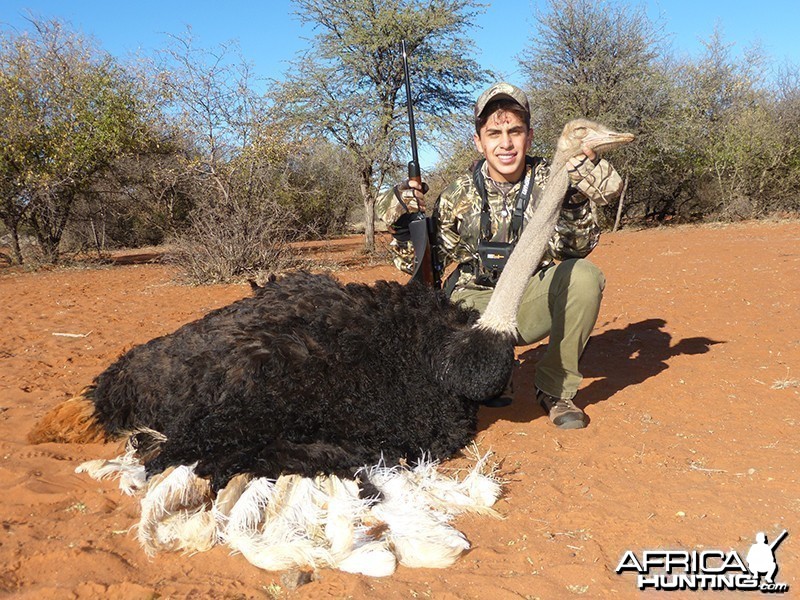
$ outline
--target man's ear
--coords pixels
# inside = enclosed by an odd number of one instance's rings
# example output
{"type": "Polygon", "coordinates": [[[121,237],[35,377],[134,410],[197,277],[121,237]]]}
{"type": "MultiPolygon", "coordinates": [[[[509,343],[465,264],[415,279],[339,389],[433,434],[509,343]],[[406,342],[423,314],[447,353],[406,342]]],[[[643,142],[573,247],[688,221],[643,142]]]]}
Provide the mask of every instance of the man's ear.
{"type": "Polygon", "coordinates": [[[476,133],[474,134],[473,135],[473,140],[476,148],[480,154],[484,155],[484,151],[482,145],[479,135],[476,133]]]}

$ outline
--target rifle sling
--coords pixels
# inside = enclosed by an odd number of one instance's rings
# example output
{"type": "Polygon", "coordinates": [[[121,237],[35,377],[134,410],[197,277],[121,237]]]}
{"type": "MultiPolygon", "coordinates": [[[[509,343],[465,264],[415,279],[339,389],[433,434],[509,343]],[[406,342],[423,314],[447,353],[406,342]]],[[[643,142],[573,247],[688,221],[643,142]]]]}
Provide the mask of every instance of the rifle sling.
{"type": "MultiPolygon", "coordinates": [[[[512,213],[509,239],[505,241],[515,244],[519,237],[524,221],[524,214],[531,197],[533,187],[532,183],[536,161],[531,157],[526,156],[525,160],[526,166],[526,174],[517,195],[514,208],[512,213]]],[[[473,172],[473,182],[482,200],[481,223],[480,222],[481,240],[490,241],[492,237],[491,217],[485,180],[482,168],[486,159],[482,159],[476,166],[473,172]]]]}

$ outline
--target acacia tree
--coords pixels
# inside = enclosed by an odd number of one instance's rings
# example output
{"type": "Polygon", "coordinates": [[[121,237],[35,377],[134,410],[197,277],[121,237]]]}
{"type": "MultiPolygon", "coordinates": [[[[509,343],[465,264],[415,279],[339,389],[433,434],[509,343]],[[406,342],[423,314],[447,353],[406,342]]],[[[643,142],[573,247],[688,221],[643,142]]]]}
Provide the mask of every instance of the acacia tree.
{"type": "Polygon", "coordinates": [[[301,22],[314,25],[316,32],[309,49],[293,62],[285,81],[275,93],[274,98],[289,122],[298,130],[324,135],[348,151],[358,175],[360,195],[365,209],[365,246],[368,251],[374,250],[374,203],[377,192],[387,176],[396,176],[402,156],[411,157],[401,146],[408,134],[400,41],[405,38],[413,75],[413,101],[419,129],[430,133],[442,127],[449,116],[470,106],[473,86],[486,79],[486,74],[471,57],[472,43],[467,33],[481,5],[472,0],[295,0],[301,22]]]}
{"type": "Polygon", "coordinates": [[[691,141],[696,150],[697,192],[691,204],[693,216],[735,219],[757,217],[776,209],[775,201],[784,199],[796,190],[797,175],[790,167],[793,151],[792,132],[780,99],[780,95],[765,78],[769,61],[758,46],[745,49],[739,59],[732,54],[733,44],[724,41],[721,31],[716,30],[704,44],[704,51],[695,61],[686,61],[680,65],[677,74],[683,94],[682,114],[684,121],[692,124],[693,130],[691,141]]]}
{"type": "Polygon", "coordinates": [[[536,14],[536,34],[527,48],[518,57],[521,69],[526,76],[536,111],[534,116],[538,124],[560,126],[568,118],[583,117],[625,122],[641,117],[641,92],[651,92],[662,38],[660,26],[650,21],[642,7],[634,8],[612,0],[549,0],[545,10],[536,14]]]}
{"type": "Polygon", "coordinates": [[[54,263],[59,259],[59,246],[77,196],[87,189],[99,172],[115,158],[134,149],[146,129],[139,113],[135,85],[115,61],[83,36],[68,29],[60,22],[31,20],[32,31],[4,36],[0,46],[0,175],[3,191],[0,215],[13,236],[16,261],[23,262],[18,240],[18,229],[24,218],[36,237],[45,260],[54,263]]]}
{"type": "MultiPolygon", "coordinates": [[[[613,163],[628,180],[624,215],[651,220],[720,218],[729,219],[756,217],[781,209],[796,210],[798,180],[797,119],[792,120],[792,100],[797,88],[788,67],[777,87],[766,79],[768,61],[758,47],[746,49],[737,60],[719,30],[713,32],[699,57],[676,60],[670,56],[660,23],[649,21],[643,6],[631,6],[620,0],[549,0],[545,10],[537,15],[537,31],[528,49],[519,57],[531,91],[537,144],[553,138],[564,121],[577,116],[588,116],[637,133],[637,141],[614,154],[613,163]]],[[[614,208],[609,207],[599,214],[610,218],[614,208]]]]}
{"type": "Polygon", "coordinates": [[[664,183],[649,177],[652,162],[657,159],[653,150],[669,143],[664,136],[675,107],[674,88],[664,58],[663,25],[650,20],[642,6],[635,7],[613,0],[549,0],[543,11],[535,13],[535,32],[528,47],[517,58],[526,77],[534,113],[532,117],[537,150],[547,151],[567,120],[578,117],[594,119],[637,134],[637,142],[614,154],[614,165],[631,179],[626,196],[647,203],[657,194],[653,188],[664,183]]]}

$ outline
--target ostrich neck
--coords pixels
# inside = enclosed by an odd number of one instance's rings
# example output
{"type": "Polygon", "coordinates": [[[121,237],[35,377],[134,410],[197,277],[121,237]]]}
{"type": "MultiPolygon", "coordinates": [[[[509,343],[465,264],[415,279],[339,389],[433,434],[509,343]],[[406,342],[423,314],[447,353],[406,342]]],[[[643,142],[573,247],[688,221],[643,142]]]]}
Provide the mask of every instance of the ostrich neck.
{"type": "Polygon", "coordinates": [[[569,184],[566,166],[568,156],[562,152],[557,152],[552,161],[550,168],[550,174],[535,211],[523,231],[497,283],[488,305],[476,326],[504,333],[516,334],[516,317],[524,291],[531,275],[540,263],[555,229],[564,196],[569,184]]]}

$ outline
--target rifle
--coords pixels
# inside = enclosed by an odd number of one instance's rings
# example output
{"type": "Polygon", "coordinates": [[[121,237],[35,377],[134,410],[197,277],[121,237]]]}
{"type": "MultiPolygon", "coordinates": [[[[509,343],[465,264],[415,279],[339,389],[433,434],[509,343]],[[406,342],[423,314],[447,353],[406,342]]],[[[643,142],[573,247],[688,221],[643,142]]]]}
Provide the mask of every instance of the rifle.
{"type": "MultiPolygon", "coordinates": [[[[422,211],[415,214],[409,224],[409,230],[411,241],[415,256],[414,263],[414,270],[410,281],[419,281],[438,290],[441,286],[441,275],[440,270],[437,266],[435,254],[436,226],[433,218],[426,216],[422,211]]],[[[405,40],[401,40],[401,44],[407,102],[412,159],[408,164],[408,180],[422,184],[415,129],[409,71],[405,40]]]]}
{"type": "Polygon", "coordinates": [[[777,547],[783,540],[788,534],[788,530],[783,530],[783,532],[770,544],[770,548],[773,553],[777,547]]]}

